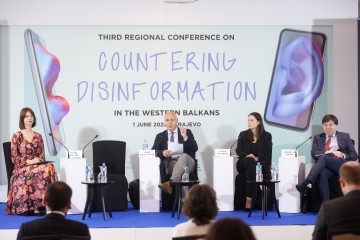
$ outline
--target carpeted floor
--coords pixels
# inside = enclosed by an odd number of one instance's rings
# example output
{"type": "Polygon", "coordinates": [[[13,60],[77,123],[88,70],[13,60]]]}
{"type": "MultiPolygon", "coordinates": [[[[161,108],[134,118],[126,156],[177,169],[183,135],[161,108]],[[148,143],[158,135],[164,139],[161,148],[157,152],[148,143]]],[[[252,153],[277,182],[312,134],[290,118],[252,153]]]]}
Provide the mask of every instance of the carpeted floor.
{"type": "MultiPolygon", "coordinates": [[[[141,228],[164,227],[172,227],[179,223],[187,220],[182,214],[179,220],[175,217],[171,219],[171,212],[149,213],[140,213],[139,210],[135,209],[129,203],[129,208],[127,212],[123,211],[113,212],[113,218],[109,218],[108,213],[106,221],[103,220],[103,217],[101,212],[92,213],[91,219],[86,216],[85,220],[81,220],[82,215],[68,215],[67,218],[85,222],[91,228],[141,228]]],[[[267,216],[263,220],[262,218],[260,210],[254,210],[250,219],[248,217],[248,213],[244,211],[223,212],[219,212],[217,219],[228,217],[241,219],[252,226],[263,226],[286,225],[314,225],[316,221],[317,213],[300,214],[281,213],[281,217],[279,219],[275,210],[269,211],[267,216]]],[[[40,217],[31,217],[7,215],[4,213],[5,203],[0,203],[0,229],[18,229],[22,222],[29,221],[40,217]]]]}

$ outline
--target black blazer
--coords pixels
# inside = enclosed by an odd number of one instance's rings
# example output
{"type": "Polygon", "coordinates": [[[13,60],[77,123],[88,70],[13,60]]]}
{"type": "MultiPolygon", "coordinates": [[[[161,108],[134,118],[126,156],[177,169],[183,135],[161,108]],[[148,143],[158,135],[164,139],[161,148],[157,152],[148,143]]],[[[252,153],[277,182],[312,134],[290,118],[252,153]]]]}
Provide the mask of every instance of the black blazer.
{"type": "MultiPolygon", "coordinates": [[[[356,160],[358,159],[358,155],[354,147],[354,144],[351,139],[349,134],[347,133],[336,131],[336,135],[338,143],[339,149],[338,151],[342,152],[346,157],[346,161],[352,160],[356,160]]],[[[320,157],[318,156],[325,153],[324,149],[325,145],[326,137],[325,133],[322,133],[315,136],[313,141],[311,154],[313,158],[314,159],[316,160],[320,157]]]]}
{"type": "Polygon", "coordinates": [[[354,190],[341,197],[327,201],[322,204],[318,214],[317,220],[314,229],[312,236],[312,240],[326,240],[329,230],[334,231],[350,229],[360,229],[360,210],[359,206],[360,200],[360,190],[354,190]]]}
{"type": "MultiPolygon", "coordinates": [[[[194,136],[190,129],[186,129],[187,133],[187,139],[185,142],[180,132],[180,128],[176,128],[178,129],[178,142],[179,144],[183,144],[183,152],[187,154],[194,159],[195,159],[195,154],[198,149],[198,147],[197,143],[194,138],[194,136]]],[[[165,130],[162,132],[157,134],[153,145],[152,150],[156,150],[155,151],[156,156],[160,158],[162,161],[166,159],[162,154],[163,151],[168,149],[168,132],[169,131],[165,130]]]]}
{"type": "Polygon", "coordinates": [[[45,217],[28,222],[23,223],[20,228],[18,233],[17,240],[22,240],[24,237],[40,235],[60,234],[73,235],[86,236],[90,237],[90,233],[87,225],[83,223],[76,221],[67,219],[62,215],[55,213],[49,213],[45,217]]]}
{"type": "Polygon", "coordinates": [[[238,139],[237,145],[236,152],[240,160],[241,159],[245,157],[249,154],[253,154],[258,157],[261,164],[267,163],[271,163],[272,159],[272,135],[268,132],[264,131],[264,132],[261,137],[258,144],[259,144],[258,151],[256,152],[252,152],[250,151],[250,147],[251,141],[248,139],[247,134],[248,130],[240,132],[238,139]]]}

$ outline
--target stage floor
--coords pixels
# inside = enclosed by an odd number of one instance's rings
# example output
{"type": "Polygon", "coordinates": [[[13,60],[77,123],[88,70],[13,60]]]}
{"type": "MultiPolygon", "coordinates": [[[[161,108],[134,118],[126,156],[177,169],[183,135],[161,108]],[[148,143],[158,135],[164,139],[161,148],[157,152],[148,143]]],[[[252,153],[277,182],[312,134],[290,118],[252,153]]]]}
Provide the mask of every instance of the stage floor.
{"type": "MultiPolygon", "coordinates": [[[[67,218],[87,223],[93,239],[98,240],[106,239],[151,240],[155,239],[160,240],[171,240],[172,228],[177,224],[187,220],[182,214],[179,220],[175,217],[171,218],[171,212],[149,213],[140,213],[138,209],[133,209],[130,203],[128,211],[119,211],[113,212],[113,219],[108,216],[105,222],[101,212],[97,212],[93,213],[91,218],[86,217],[85,220],[81,220],[81,215],[77,214],[68,215],[67,218]]],[[[281,213],[281,218],[278,218],[276,211],[272,210],[268,212],[268,216],[262,219],[260,210],[255,210],[249,219],[245,211],[219,212],[217,219],[228,217],[241,219],[251,226],[255,233],[258,240],[271,240],[288,239],[297,240],[310,239],[317,214],[297,214],[281,213]]],[[[0,207],[0,229],[1,239],[16,239],[17,231],[22,222],[29,221],[39,217],[12,216],[4,214],[5,204],[1,202],[0,207]]]]}

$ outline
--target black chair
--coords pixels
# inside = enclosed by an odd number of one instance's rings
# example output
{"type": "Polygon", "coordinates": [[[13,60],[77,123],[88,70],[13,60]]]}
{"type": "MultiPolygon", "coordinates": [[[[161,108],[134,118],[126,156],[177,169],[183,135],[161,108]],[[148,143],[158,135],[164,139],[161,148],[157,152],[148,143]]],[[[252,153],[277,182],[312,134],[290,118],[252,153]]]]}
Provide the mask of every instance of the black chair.
{"type": "MultiPolygon", "coordinates": [[[[161,192],[162,205],[161,206],[162,210],[167,211],[172,211],[173,209],[173,205],[175,197],[175,191],[171,192],[173,193],[171,194],[166,193],[162,191],[161,192]]],[[[165,173],[165,167],[164,165],[160,165],[160,176],[161,182],[165,182],[169,180],[171,176],[171,175],[165,173]]],[[[194,159],[195,163],[194,170],[195,171],[189,174],[189,179],[192,180],[199,180],[198,178],[198,174],[197,170],[198,166],[198,160],[196,159],[194,159]]]]}
{"type": "Polygon", "coordinates": [[[328,240],[360,240],[360,229],[358,228],[354,229],[338,230],[329,230],[328,235],[328,240]]]}
{"type": "Polygon", "coordinates": [[[192,240],[205,239],[205,236],[207,236],[203,234],[201,235],[193,235],[183,236],[177,237],[173,237],[172,240],[192,240]]]}
{"type": "MultiPolygon", "coordinates": [[[[113,211],[122,210],[127,210],[128,206],[127,196],[128,186],[128,182],[125,173],[126,144],[127,143],[122,141],[102,140],[104,141],[97,141],[92,144],[93,148],[93,160],[94,172],[96,176],[99,172],[99,166],[105,163],[107,167],[107,181],[114,181],[114,184],[108,185],[105,188],[105,193],[107,196],[109,206],[113,211]]],[[[102,211],[102,207],[100,199],[101,194],[98,192],[94,194],[97,196],[91,211],[102,211]]]]}
{"type": "Polygon", "coordinates": [[[71,235],[54,234],[50,235],[42,235],[26,236],[21,239],[25,240],[88,240],[92,239],[88,236],[72,235],[71,235]]]}
{"type": "Polygon", "coordinates": [[[14,164],[12,163],[11,156],[11,142],[3,142],[3,149],[5,161],[6,168],[7,174],[8,186],[8,190],[9,192],[10,184],[10,179],[14,168],[14,164]]]}

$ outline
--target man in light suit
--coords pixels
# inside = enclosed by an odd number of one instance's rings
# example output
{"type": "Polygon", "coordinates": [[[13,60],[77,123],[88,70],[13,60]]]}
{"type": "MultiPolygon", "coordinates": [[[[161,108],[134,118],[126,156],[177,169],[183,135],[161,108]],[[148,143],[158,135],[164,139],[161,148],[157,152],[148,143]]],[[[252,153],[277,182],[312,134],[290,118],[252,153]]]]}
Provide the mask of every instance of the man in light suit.
{"type": "Polygon", "coordinates": [[[69,220],[65,218],[67,212],[71,207],[71,201],[72,191],[70,187],[64,182],[59,181],[51,184],[46,188],[45,196],[44,201],[46,208],[47,212],[46,216],[40,219],[35,220],[28,222],[23,223],[20,228],[18,233],[17,240],[21,240],[25,237],[33,236],[54,235],[58,234],[65,235],[72,235],[88,237],[90,239],[90,235],[89,230],[87,225],[73,220],[69,220]]]}
{"type": "Polygon", "coordinates": [[[339,172],[341,189],[344,194],[344,196],[323,203],[320,208],[315,226],[312,237],[313,240],[323,240],[327,239],[329,231],[339,231],[353,229],[360,229],[360,164],[354,160],[350,162],[347,162],[342,165],[339,172]]]}
{"type": "Polygon", "coordinates": [[[309,183],[318,183],[321,196],[323,202],[330,199],[330,193],[329,189],[328,178],[333,175],[337,175],[342,164],[348,161],[354,161],[358,159],[358,156],[354,147],[354,145],[348,133],[340,132],[336,130],[338,123],[338,119],[333,114],[328,114],[323,117],[322,121],[324,133],[315,136],[313,142],[311,154],[315,161],[315,163],[305,181],[295,186],[299,192],[304,192],[309,183]]]}
{"type": "Polygon", "coordinates": [[[184,171],[184,167],[189,167],[189,173],[196,171],[195,166],[195,154],[198,149],[198,145],[194,138],[193,134],[190,130],[183,127],[178,127],[178,119],[176,113],[172,112],[167,112],[164,116],[164,122],[167,129],[162,132],[157,134],[152,149],[155,150],[155,154],[161,159],[160,168],[160,174],[162,178],[162,184],[159,185],[159,188],[165,192],[171,194],[172,192],[172,188],[169,182],[164,182],[165,173],[171,175],[170,181],[179,181],[184,171]],[[169,142],[173,142],[175,144],[183,144],[182,152],[175,154],[173,152],[168,146],[169,142]]]}

